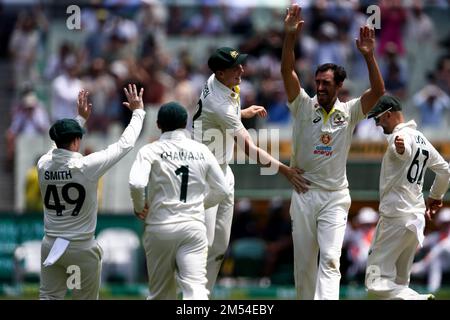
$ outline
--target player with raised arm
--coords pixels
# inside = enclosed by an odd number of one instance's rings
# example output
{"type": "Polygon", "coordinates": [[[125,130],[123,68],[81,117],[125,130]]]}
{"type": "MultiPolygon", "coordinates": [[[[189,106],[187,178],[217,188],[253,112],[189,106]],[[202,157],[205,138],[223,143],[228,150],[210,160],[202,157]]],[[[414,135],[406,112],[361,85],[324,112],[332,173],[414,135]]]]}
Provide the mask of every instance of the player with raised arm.
{"type": "Polygon", "coordinates": [[[73,299],[98,299],[101,270],[101,250],[94,237],[96,227],[98,206],[97,199],[97,189],[98,181],[102,175],[128,153],[133,147],[141,131],[145,114],[142,97],[143,89],[138,93],[135,85],[130,85],[124,89],[128,102],[122,103],[133,112],[130,122],[117,142],[100,151],[84,156],[79,153],[81,140],[84,133],[83,125],[88,119],[91,112],[92,105],[88,103],[88,91],[81,90],[78,96],[78,115],[75,119],[62,119],[55,122],[49,131],[50,137],[54,142],[52,149],[38,160],[39,183],[44,204],[44,236],[41,249],[41,258],[43,265],[41,269],[41,278],[39,298],[44,300],[53,299],[64,299],[67,289],[67,280],[72,272],[79,272],[80,283],[74,284],[73,293],[73,299]]]}
{"type": "Polygon", "coordinates": [[[354,129],[357,123],[362,120],[384,93],[384,83],[375,58],[375,33],[373,29],[366,26],[360,28],[359,39],[356,39],[356,46],[366,61],[371,87],[359,97],[344,103],[339,101],[338,94],[346,77],[344,67],[331,63],[320,65],[315,72],[316,95],[312,98],[305,92],[295,71],[295,63],[294,46],[305,22],[301,18],[301,7],[294,3],[288,10],[284,22],[285,35],[282,52],[281,71],[288,100],[288,106],[294,119],[293,130],[293,153],[290,166],[299,168],[305,171],[303,175],[312,184],[306,193],[293,192],[290,211],[293,224],[294,261],[297,295],[298,299],[339,299],[339,288],[341,275],[339,270],[341,250],[351,201],[346,173],[346,164],[354,129]]]}

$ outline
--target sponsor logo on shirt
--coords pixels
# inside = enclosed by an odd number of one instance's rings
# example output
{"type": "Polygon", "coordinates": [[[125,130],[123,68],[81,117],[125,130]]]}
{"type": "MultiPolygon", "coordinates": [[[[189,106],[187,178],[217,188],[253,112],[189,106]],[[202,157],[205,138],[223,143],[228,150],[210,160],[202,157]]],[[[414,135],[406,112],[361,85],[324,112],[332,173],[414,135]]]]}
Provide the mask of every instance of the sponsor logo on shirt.
{"type": "Polygon", "coordinates": [[[318,123],[321,119],[320,115],[319,117],[316,117],[313,121],[313,123],[318,123]]]}
{"type": "Polygon", "coordinates": [[[333,152],[333,148],[330,146],[326,146],[320,145],[322,146],[316,146],[314,151],[313,154],[318,155],[316,154],[326,156],[328,157],[331,156],[333,152]]]}

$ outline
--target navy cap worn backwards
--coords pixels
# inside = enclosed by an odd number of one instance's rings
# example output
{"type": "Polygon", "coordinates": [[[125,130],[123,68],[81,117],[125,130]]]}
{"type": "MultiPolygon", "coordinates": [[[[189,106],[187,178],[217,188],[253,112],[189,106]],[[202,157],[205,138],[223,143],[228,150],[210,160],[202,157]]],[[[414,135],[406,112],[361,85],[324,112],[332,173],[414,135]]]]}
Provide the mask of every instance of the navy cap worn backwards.
{"type": "Polygon", "coordinates": [[[158,112],[157,120],[161,127],[165,129],[170,131],[175,130],[181,128],[185,128],[187,121],[188,114],[186,110],[183,106],[176,102],[169,102],[162,105],[158,112]]]}
{"type": "Polygon", "coordinates": [[[64,139],[69,136],[78,136],[82,137],[85,131],[79,124],[76,120],[72,119],[62,119],[55,122],[52,126],[49,131],[50,138],[55,141],[60,141],[64,139]]]}
{"type": "Polygon", "coordinates": [[[398,98],[394,97],[395,96],[383,95],[378,101],[368,114],[367,118],[371,118],[375,117],[383,112],[388,111],[402,111],[401,104],[398,98]]]}
{"type": "Polygon", "coordinates": [[[214,72],[218,70],[223,70],[234,67],[240,64],[244,63],[247,57],[247,54],[241,54],[235,49],[228,47],[221,47],[216,50],[210,57],[208,60],[208,65],[210,69],[214,72]]]}

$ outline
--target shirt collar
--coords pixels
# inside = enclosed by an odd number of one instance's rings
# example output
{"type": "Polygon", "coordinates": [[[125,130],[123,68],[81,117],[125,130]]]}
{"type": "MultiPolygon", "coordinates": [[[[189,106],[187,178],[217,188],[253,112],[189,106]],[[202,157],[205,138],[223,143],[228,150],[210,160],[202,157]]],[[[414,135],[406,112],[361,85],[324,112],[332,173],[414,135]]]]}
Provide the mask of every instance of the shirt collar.
{"type": "MultiPolygon", "coordinates": [[[[340,102],[339,98],[337,98],[333,106],[330,111],[330,114],[334,111],[332,110],[337,111],[344,112],[345,110],[343,106],[345,104],[340,102]]],[[[316,97],[315,96],[316,100],[315,106],[316,110],[320,110],[321,108],[324,112],[325,110],[319,103],[318,105],[317,99],[317,95],[316,97]]]]}
{"type": "Polygon", "coordinates": [[[161,137],[160,135],[160,140],[179,140],[186,139],[188,138],[188,134],[187,130],[183,129],[177,129],[173,131],[169,131],[162,133],[161,137]]]}
{"type": "Polygon", "coordinates": [[[61,148],[57,148],[53,150],[53,158],[58,159],[58,158],[62,159],[69,158],[82,158],[83,156],[82,154],[65,149],[61,148]]]}
{"type": "Polygon", "coordinates": [[[213,84],[216,90],[219,90],[224,95],[233,98],[237,99],[235,98],[239,97],[239,89],[238,89],[234,91],[226,86],[218,80],[215,76],[215,74],[212,74],[211,77],[213,84]]]}
{"type": "Polygon", "coordinates": [[[411,129],[416,129],[417,127],[417,125],[415,121],[413,120],[411,120],[405,123],[400,123],[393,129],[393,133],[402,129],[406,127],[413,128],[411,129]]]}

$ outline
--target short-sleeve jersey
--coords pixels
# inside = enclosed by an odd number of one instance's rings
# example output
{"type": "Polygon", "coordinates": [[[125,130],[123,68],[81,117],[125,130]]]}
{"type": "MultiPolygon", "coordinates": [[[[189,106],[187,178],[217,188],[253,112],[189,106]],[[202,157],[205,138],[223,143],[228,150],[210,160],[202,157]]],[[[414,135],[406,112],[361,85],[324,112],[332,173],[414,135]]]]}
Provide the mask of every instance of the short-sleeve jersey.
{"type": "Polygon", "coordinates": [[[294,119],[293,136],[293,149],[291,161],[291,166],[305,170],[304,177],[311,182],[311,188],[320,188],[332,191],[340,190],[348,187],[346,172],[346,163],[354,129],[357,123],[365,118],[361,105],[360,98],[354,99],[344,103],[337,99],[329,114],[317,103],[317,97],[310,98],[302,87],[298,96],[288,105],[294,119]]]}
{"type": "Polygon", "coordinates": [[[228,88],[215,78],[214,73],[206,82],[200,96],[196,113],[193,119],[193,127],[194,139],[207,145],[216,158],[219,164],[228,164],[231,160],[233,156],[234,146],[234,136],[237,131],[244,129],[241,119],[241,109],[239,91],[237,88],[233,89],[228,88]]]}

